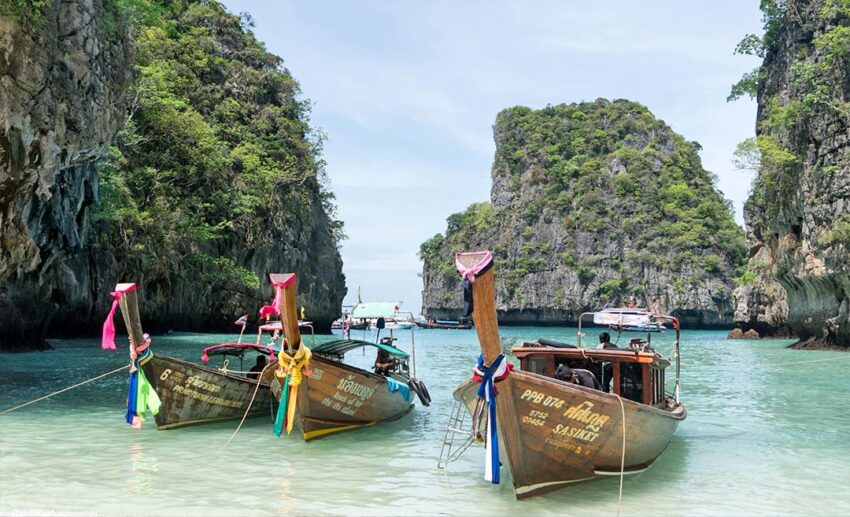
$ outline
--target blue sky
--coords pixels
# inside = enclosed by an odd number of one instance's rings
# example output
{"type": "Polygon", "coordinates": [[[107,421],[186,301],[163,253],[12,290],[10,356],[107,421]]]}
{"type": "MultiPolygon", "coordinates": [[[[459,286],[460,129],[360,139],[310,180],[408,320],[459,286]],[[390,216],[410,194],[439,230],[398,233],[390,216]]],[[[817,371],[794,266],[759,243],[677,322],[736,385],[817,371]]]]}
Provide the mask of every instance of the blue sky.
{"type": "Polygon", "coordinates": [[[312,124],[327,133],[324,158],[349,239],[343,245],[344,270],[350,290],[345,302],[352,302],[360,285],[364,301],[403,301],[403,309],[418,312],[421,304],[421,264],[416,256],[420,243],[445,229],[445,218],[475,202],[489,200],[493,154],[492,125],[499,110],[518,104],[538,108],[551,104],[622,98],[642,103],[684,137],[701,143],[703,166],[718,175],[718,188],[735,204],[737,221],[742,224],[741,208],[749,189],[753,174],[734,169],[731,156],[738,141],[753,135],[756,109],[754,101],[725,102],[731,84],[759,63],[753,57],[732,55],[736,44],[747,33],[760,33],[761,19],[757,1],[523,1],[291,1],[223,0],[231,12],[250,12],[255,21],[255,33],[271,52],[280,55],[302,88],[303,96],[313,101],[312,124]]]}

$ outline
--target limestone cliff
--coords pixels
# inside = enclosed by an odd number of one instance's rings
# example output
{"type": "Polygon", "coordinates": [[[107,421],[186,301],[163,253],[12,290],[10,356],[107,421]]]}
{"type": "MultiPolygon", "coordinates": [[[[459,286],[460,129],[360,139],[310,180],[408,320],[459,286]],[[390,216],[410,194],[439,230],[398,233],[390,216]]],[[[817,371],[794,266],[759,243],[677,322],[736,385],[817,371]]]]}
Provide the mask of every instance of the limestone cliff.
{"type": "Polygon", "coordinates": [[[494,129],[496,151],[492,174],[491,202],[472,205],[466,212],[449,216],[446,235],[439,234],[421,246],[420,255],[424,262],[423,312],[438,318],[457,318],[462,300],[452,256],[456,250],[494,249],[498,267],[497,293],[501,323],[559,324],[574,323],[582,312],[600,308],[606,302],[618,307],[633,296],[640,307],[658,305],[694,327],[729,326],[733,313],[731,295],[737,268],[743,260],[743,234],[734,222],[728,204],[714,187],[712,174],[703,169],[698,155],[699,144],[686,141],[639,104],[622,100],[551,106],[539,111],[517,106],[499,113],[494,129]]]}
{"type": "Polygon", "coordinates": [[[16,345],[31,346],[41,342],[45,329],[59,305],[68,298],[91,295],[87,268],[82,264],[71,264],[85,247],[92,204],[98,200],[96,162],[105,155],[115,132],[123,121],[124,94],[130,78],[131,49],[126,28],[101,0],[79,1],[55,0],[44,8],[0,16],[0,344],[7,349],[16,345]]]}
{"type": "Polygon", "coordinates": [[[54,0],[36,14],[16,12],[0,20],[0,299],[0,349],[38,347],[46,336],[96,334],[108,307],[108,291],[119,280],[140,283],[143,323],[152,330],[228,330],[240,311],[252,312],[272,296],[265,273],[293,271],[299,274],[299,300],[306,307],[307,317],[325,328],[337,315],[345,292],[331,194],[322,188],[321,141],[308,125],[308,102],[299,98],[299,87],[277,56],[269,54],[250,32],[250,21],[228,14],[218,2],[139,0],[118,3],[101,0],[54,0]]]}
{"type": "Polygon", "coordinates": [[[757,73],[757,142],[761,160],[752,194],[745,206],[747,230],[748,275],[754,282],[736,290],[736,320],[743,329],[753,328],[763,335],[791,334],[812,346],[850,346],[850,324],[848,306],[850,299],[850,85],[850,2],[843,0],[786,1],[782,3],[764,2],[766,31],[762,41],[764,61],[757,73]]]}

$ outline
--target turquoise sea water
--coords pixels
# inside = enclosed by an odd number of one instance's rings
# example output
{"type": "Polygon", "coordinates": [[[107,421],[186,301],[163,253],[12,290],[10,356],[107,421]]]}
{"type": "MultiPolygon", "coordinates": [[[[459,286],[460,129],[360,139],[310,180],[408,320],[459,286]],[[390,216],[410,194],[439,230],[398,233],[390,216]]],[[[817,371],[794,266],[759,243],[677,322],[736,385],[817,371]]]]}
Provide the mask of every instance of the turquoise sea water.
{"type": "MultiPolygon", "coordinates": [[[[475,331],[424,330],[416,332],[417,374],[427,383],[434,402],[398,421],[309,443],[297,437],[275,438],[268,418],[249,419],[229,447],[222,448],[237,421],[159,432],[150,418],[140,433],[123,423],[127,376],[123,372],[0,417],[0,514],[207,515],[437,515],[613,515],[617,512],[619,479],[613,476],[523,501],[515,501],[507,471],[499,487],[483,481],[484,448],[473,446],[444,472],[436,467],[455,386],[469,376],[478,351],[475,331]]],[[[726,341],[725,332],[685,331],[682,339],[682,399],[690,414],[659,461],[647,471],[624,478],[622,515],[850,515],[850,354],[788,350],[786,340],[726,341]]],[[[0,411],[115,368],[127,362],[126,352],[102,352],[96,340],[53,341],[55,352],[0,355],[0,411]]],[[[153,338],[155,353],[198,360],[201,347],[233,338],[225,335],[175,334],[153,338]]],[[[575,329],[510,327],[501,330],[504,341],[546,337],[574,341],[575,329]]],[[[673,335],[669,332],[653,339],[657,349],[669,356],[673,335]]],[[[369,365],[375,357],[352,353],[350,361],[369,365]]],[[[399,345],[410,352],[410,332],[401,331],[399,345]]]]}

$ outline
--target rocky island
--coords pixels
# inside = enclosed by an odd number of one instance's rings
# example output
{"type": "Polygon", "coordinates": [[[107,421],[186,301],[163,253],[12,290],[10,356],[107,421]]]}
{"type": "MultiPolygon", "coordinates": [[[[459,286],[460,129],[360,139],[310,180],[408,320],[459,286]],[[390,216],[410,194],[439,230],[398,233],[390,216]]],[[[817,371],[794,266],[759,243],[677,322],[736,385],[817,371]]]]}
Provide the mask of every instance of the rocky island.
{"type": "Polygon", "coordinates": [[[600,308],[607,302],[617,307],[633,297],[639,306],[659,306],[693,327],[730,327],[734,311],[732,293],[744,254],[744,234],[734,222],[730,205],[715,188],[713,175],[701,166],[698,143],[684,139],[642,105],[628,100],[599,101],[557,105],[538,110],[522,107],[509,108],[498,114],[494,128],[496,146],[490,202],[473,204],[464,212],[448,216],[446,235],[438,234],[421,245],[420,256],[423,261],[423,314],[440,319],[457,318],[463,304],[453,258],[455,250],[493,249],[500,273],[496,284],[500,324],[574,324],[581,313],[600,308]]]}

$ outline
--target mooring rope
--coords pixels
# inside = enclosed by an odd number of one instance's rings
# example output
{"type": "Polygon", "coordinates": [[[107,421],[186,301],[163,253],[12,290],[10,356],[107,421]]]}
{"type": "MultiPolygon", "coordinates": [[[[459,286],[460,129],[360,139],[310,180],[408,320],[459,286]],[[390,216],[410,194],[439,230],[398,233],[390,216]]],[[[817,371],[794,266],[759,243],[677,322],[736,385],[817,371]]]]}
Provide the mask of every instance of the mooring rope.
{"type": "Polygon", "coordinates": [[[622,499],[622,495],[624,472],[625,451],[626,443],[626,435],[625,414],[623,401],[619,394],[614,393],[619,401],[621,407],[622,423],[622,445],[621,468],[620,475],[619,492],[617,512],[617,516],[619,517],[620,513],[622,499]]]}
{"type": "Polygon", "coordinates": [[[262,381],[263,375],[271,366],[276,365],[276,362],[272,362],[267,364],[258,377],[256,385],[250,401],[237,428],[228,439],[222,447],[222,449],[226,448],[227,446],[237,434],[241,428],[249,413],[254,401],[259,388],[262,381]]]}
{"type": "Polygon", "coordinates": [[[81,382],[54,392],[42,397],[30,401],[0,412],[1,415],[8,413],[51,397],[67,391],[102,378],[127,369],[127,364],[116,369],[81,382]]]}
{"type": "Polygon", "coordinates": [[[777,364],[771,366],[783,366],[801,364],[814,363],[832,361],[836,361],[844,359],[850,359],[850,354],[845,357],[839,358],[832,358],[812,360],[802,361],[790,362],[777,364]]]}

